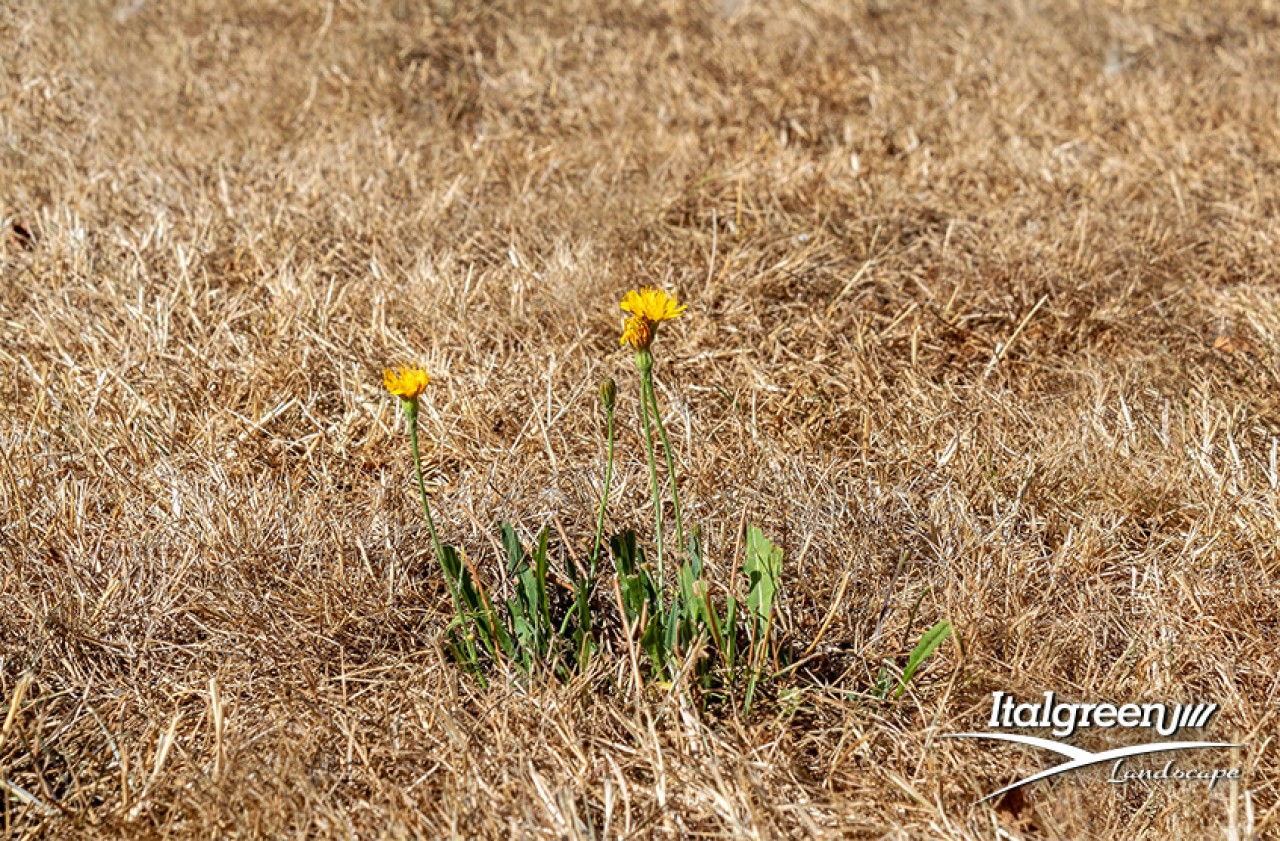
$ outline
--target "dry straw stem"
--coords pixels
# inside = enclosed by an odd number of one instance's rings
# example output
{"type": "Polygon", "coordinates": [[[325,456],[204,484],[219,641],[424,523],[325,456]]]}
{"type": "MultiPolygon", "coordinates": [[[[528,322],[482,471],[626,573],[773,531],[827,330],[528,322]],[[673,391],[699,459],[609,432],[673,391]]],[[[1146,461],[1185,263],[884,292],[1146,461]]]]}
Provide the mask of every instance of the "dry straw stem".
{"type": "MultiPolygon", "coordinates": [[[[13,838],[540,836],[741,837],[1202,838],[1280,833],[1277,803],[1280,358],[1280,161],[1275,132],[1280,46],[1276,3],[755,0],[302,3],[15,1],[0,7],[0,708],[33,676],[0,751],[0,833],[13,838]],[[749,718],[633,704],[631,668],[607,588],[594,604],[614,631],[587,680],[529,688],[502,672],[483,690],[440,653],[450,600],[436,572],[382,366],[410,360],[441,374],[421,415],[425,475],[443,537],[465,549],[490,588],[503,588],[486,529],[509,517],[527,538],[557,516],[584,556],[599,495],[601,422],[591,392],[603,375],[628,384],[631,359],[617,348],[617,299],[643,282],[677,291],[690,311],[662,329],[662,404],[681,443],[683,516],[702,527],[712,588],[726,586],[742,512],[788,550],[779,622],[800,654],[841,598],[810,660],[749,718]],[[971,807],[981,794],[1042,766],[1046,758],[935,737],[980,726],[995,689],[1084,700],[1213,700],[1223,705],[1209,736],[1242,743],[1240,793],[1183,784],[1112,786],[1090,772],[1027,788],[1025,803],[971,807]],[[942,617],[958,632],[897,705],[862,699],[883,659],[903,665],[910,643],[942,617]],[[880,635],[870,639],[898,558],[905,558],[880,635]],[[222,725],[209,703],[218,676],[222,725]]],[[[619,397],[618,464],[607,528],[644,525],[648,491],[630,386],[619,397]]]]}

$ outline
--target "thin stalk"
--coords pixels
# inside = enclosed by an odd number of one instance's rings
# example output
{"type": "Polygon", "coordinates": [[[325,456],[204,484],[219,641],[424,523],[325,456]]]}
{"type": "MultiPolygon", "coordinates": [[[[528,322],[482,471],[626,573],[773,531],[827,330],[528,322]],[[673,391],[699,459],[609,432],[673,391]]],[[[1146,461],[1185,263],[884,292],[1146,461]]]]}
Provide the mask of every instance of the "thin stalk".
{"type": "Polygon", "coordinates": [[[614,412],[611,406],[606,408],[607,435],[606,454],[606,468],[605,472],[602,497],[599,508],[596,530],[588,578],[594,582],[601,542],[613,470],[614,458],[614,412]]]}
{"type": "Polygon", "coordinates": [[[665,454],[668,473],[668,479],[673,503],[678,541],[677,545],[678,549],[682,549],[685,543],[680,504],[677,487],[673,455],[661,416],[653,384],[652,373],[649,371],[642,374],[642,398],[648,400],[651,406],[665,454]]]}
{"type": "Polygon", "coordinates": [[[476,653],[456,587],[447,569],[443,547],[438,537],[428,499],[420,460],[418,434],[418,408],[416,402],[406,402],[405,406],[410,428],[412,454],[420,495],[421,503],[427,522],[435,553],[458,617],[462,625],[463,635],[468,657],[473,665],[477,660],[476,653]]]}
{"type": "Polygon", "coordinates": [[[649,405],[643,394],[643,383],[647,376],[642,369],[642,395],[641,404],[645,443],[650,475],[651,493],[654,501],[657,556],[657,566],[658,590],[660,602],[665,605],[664,548],[662,521],[662,509],[661,498],[658,488],[658,481],[652,436],[652,426],[649,415],[649,405]]]}

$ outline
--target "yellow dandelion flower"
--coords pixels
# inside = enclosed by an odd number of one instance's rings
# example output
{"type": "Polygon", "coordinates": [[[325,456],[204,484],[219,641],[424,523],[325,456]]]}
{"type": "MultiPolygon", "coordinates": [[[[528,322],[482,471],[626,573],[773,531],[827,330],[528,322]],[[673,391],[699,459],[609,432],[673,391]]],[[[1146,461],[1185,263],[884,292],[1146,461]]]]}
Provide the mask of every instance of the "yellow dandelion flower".
{"type": "Polygon", "coordinates": [[[620,340],[621,345],[629,344],[638,351],[647,351],[653,341],[659,324],[664,321],[674,319],[683,313],[687,306],[678,304],[674,297],[662,290],[643,286],[640,290],[630,290],[620,304],[622,310],[631,314],[625,321],[623,334],[620,340]]]}
{"type": "Polygon", "coordinates": [[[625,320],[623,334],[620,339],[620,345],[630,344],[638,351],[647,350],[652,342],[654,331],[654,325],[643,317],[633,316],[625,320]]]}
{"type": "Polygon", "coordinates": [[[621,309],[635,316],[646,320],[653,324],[676,318],[684,312],[687,306],[678,304],[675,298],[662,290],[643,286],[640,290],[630,290],[620,304],[621,309]]]}
{"type": "Polygon", "coordinates": [[[399,367],[394,372],[390,369],[384,370],[383,378],[386,389],[394,395],[405,401],[413,401],[424,391],[430,382],[430,378],[423,369],[414,367],[399,367]]]}

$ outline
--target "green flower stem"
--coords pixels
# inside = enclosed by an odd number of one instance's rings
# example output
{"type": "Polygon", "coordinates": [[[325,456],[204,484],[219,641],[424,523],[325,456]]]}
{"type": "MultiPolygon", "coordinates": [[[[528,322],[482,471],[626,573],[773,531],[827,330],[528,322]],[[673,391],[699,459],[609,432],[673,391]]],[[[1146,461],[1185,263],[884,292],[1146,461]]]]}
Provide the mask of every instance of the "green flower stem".
{"type": "Polygon", "coordinates": [[[603,493],[599,509],[595,536],[588,577],[590,581],[594,583],[601,543],[614,463],[614,413],[613,406],[606,406],[607,439],[606,448],[606,467],[603,488],[603,493]]]}
{"type": "Polygon", "coordinates": [[[678,540],[677,546],[679,550],[684,547],[685,543],[680,504],[678,494],[673,455],[661,416],[661,412],[658,405],[652,377],[652,370],[642,372],[642,398],[649,401],[664,450],[668,472],[668,478],[673,504],[678,540]]]}
{"type": "Polygon", "coordinates": [[[647,350],[636,353],[636,363],[641,372],[642,386],[641,406],[644,431],[644,440],[649,467],[651,490],[655,511],[655,528],[656,534],[658,591],[661,603],[665,605],[664,548],[661,497],[658,488],[658,482],[648,401],[643,395],[644,383],[650,375],[652,364],[652,357],[647,350]]]}
{"type": "Polygon", "coordinates": [[[474,663],[477,658],[473,642],[465,621],[460,599],[455,583],[451,578],[446,564],[444,551],[436,530],[427,494],[420,460],[418,434],[418,404],[416,400],[401,400],[409,423],[412,454],[421,500],[434,550],[458,617],[462,623],[463,635],[469,659],[474,663]]]}

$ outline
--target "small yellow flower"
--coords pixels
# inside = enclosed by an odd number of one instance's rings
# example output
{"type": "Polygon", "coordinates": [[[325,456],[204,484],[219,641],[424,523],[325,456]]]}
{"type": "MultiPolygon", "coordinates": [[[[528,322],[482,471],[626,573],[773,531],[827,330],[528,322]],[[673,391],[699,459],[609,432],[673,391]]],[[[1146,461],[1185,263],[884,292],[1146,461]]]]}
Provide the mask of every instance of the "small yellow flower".
{"type": "Polygon", "coordinates": [[[621,309],[632,314],[625,322],[623,334],[620,340],[621,345],[631,344],[637,351],[647,351],[654,338],[659,323],[676,318],[684,312],[686,305],[681,305],[671,296],[663,290],[646,287],[629,291],[620,304],[621,309]]]}
{"type": "Polygon", "coordinates": [[[384,370],[383,380],[387,390],[404,401],[413,401],[425,390],[431,379],[423,369],[414,367],[399,367],[394,372],[390,369],[384,370]]]}
{"type": "Polygon", "coordinates": [[[679,305],[675,299],[662,290],[642,286],[640,290],[630,290],[620,304],[621,309],[654,324],[676,318],[685,311],[687,305],[679,305]]]}
{"type": "Polygon", "coordinates": [[[630,344],[638,351],[648,349],[652,341],[654,332],[652,323],[639,316],[633,316],[625,320],[623,334],[620,339],[620,345],[630,344]]]}

